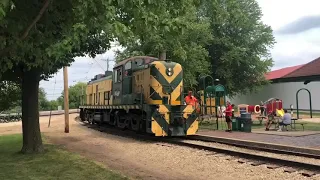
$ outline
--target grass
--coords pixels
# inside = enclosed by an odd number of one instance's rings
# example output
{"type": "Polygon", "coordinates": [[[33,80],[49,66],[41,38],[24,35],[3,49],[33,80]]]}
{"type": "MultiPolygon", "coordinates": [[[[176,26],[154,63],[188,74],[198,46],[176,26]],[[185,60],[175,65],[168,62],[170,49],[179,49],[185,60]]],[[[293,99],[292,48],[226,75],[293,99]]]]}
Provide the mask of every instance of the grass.
{"type": "Polygon", "coordinates": [[[25,180],[30,179],[42,180],[59,179],[72,179],[76,180],[97,179],[112,179],[116,180],[121,179],[127,179],[125,177],[104,168],[104,167],[73,153],[63,150],[53,145],[45,144],[45,148],[49,150],[42,154],[35,154],[25,155],[18,153],[22,144],[22,135],[7,135],[5,136],[0,136],[0,179],[8,179],[12,180],[21,179],[25,180]]]}
{"type": "MultiPolygon", "coordinates": [[[[304,131],[320,131],[320,123],[304,122],[304,131]]],[[[216,123],[212,121],[206,121],[199,124],[199,129],[206,130],[216,130],[216,123]]],[[[259,121],[253,121],[252,128],[253,129],[264,129],[265,127],[264,123],[263,121],[261,126],[259,121]]],[[[226,130],[227,128],[226,122],[223,120],[219,120],[219,129],[217,130],[226,130]]],[[[302,131],[303,129],[301,125],[300,126],[299,121],[297,121],[296,124],[296,130],[298,131],[302,131]]],[[[274,125],[272,125],[271,128],[274,128],[274,125]]],[[[290,127],[287,128],[290,130],[290,127]]]]}
{"type": "MultiPolygon", "coordinates": [[[[305,118],[310,118],[310,112],[308,112],[302,111],[304,112],[299,112],[299,116],[305,118]]],[[[312,112],[313,119],[314,118],[320,118],[320,113],[318,112],[312,112]]],[[[297,113],[295,111],[293,114],[294,117],[297,117],[297,113]]]]}

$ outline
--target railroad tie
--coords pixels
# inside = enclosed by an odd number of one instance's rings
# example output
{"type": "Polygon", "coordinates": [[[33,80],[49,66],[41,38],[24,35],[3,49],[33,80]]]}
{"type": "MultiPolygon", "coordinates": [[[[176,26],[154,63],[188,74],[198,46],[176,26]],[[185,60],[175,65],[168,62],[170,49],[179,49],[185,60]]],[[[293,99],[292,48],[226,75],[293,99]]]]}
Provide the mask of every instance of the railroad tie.
{"type": "Polygon", "coordinates": [[[257,166],[265,164],[264,162],[259,161],[256,161],[249,163],[253,166],[257,166]]]}
{"type": "Polygon", "coordinates": [[[300,173],[302,174],[302,175],[307,177],[311,177],[315,175],[316,175],[316,173],[309,171],[304,171],[300,173]]]}
{"type": "Polygon", "coordinates": [[[266,168],[271,169],[276,169],[280,167],[279,165],[271,164],[266,166],[268,167],[266,168]]]}
{"type": "Polygon", "coordinates": [[[296,172],[298,170],[290,167],[288,167],[284,169],[284,172],[291,173],[296,172]]]}

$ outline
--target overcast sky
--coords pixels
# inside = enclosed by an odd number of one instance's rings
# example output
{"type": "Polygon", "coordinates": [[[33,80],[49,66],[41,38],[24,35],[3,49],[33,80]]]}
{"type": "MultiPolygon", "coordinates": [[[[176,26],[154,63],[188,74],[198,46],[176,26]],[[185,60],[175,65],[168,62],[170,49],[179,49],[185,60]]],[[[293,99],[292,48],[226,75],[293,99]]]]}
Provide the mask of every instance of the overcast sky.
{"type": "MultiPolygon", "coordinates": [[[[301,1],[295,0],[257,0],[262,10],[263,16],[262,21],[271,26],[273,30],[276,41],[277,42],[271,51],[274,62],[273,70],[289,66],[307,63],[320,56],[320,14],[319,7],[320,3],[316,0],[305,0],[301,1]]],[[[101,59],[114,59],[114,50],[118,49],[118,47],[114,47],[103,55],[98,55],[95,59],[85,58],[87,57],[76,58],[74,63],[68,68],[69,78],[69,86],[74,84],[79,81],[86,82],[92,78],[95,74],[104,73],[107,69],[107,62],[101,59]]],[[[48,81],[41,81],[39,86],[44,88],[47,94],[47,98],[50,100],[55,99],[60,96],[61,92],[63,89],[63,70],[61,69],[55,76],[48,81]]],[[[112,69],[114,62],[109,62],[109,69],[112,69]]]]}

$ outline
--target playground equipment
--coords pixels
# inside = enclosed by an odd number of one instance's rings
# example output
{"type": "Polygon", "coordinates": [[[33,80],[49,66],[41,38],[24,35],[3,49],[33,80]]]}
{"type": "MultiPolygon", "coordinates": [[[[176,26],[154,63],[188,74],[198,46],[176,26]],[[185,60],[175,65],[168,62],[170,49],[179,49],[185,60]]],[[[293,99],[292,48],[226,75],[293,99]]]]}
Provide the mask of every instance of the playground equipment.
{"type": "MultiPolygon", "coordinates": [[[[214,83],[213,78],[209,75],[204,75],[199,77],[199,79],[203,81],[203,89],[199,91],[201,101],[200,105],[201,109],[200,115],[205,116],[216,117],[217,130],[218,128],[218,117],[219,119],[218,111],[219,107],[227,105],[226,104],[226,95],[225,88],[224,86],[220,84],[214,85],[214,83]],[[209,77],[212,81],[212,85],[206,86],[206,78],[208,78],[209,77]]],[[[220,80],[215,80],[218,81],[220,80]]]]}
{"type": "Polygon", "coordinates": [[[281,117],[283,117],[284,113],[284,110],[282,109],[277,109],[276,112],[277,115],[281,117]]]}
{"type": "Polygon", "coordinates": [[[304,88],[299,89],[296,93],[296,100],[297,114],[297,119],[299,119],[299,108],[298,99],[298,95],[301,90],[304,90],[308,92],[309,97],[310,111],[310,116],[312,119],[312,106],[311,97],[311,93],[308,89],[304,88]]]}
{"type": "Polygon", "coordinates": [[[281,100],[277,98],[271,98],[266,101],[264,103],[266,107],[265,113],[267,114],[265,115],[277,115],[277,110],[283,110],[283,107],[282,100],[281,100]]]}
{"type": "Polygon", "coordinates": [[[250,113],[259,114],[261,113],[261,109],[260,105],[251,105],[245,104],[242,104],[238,105],[238,116],[239,116],[244,113],[250,113]]]}

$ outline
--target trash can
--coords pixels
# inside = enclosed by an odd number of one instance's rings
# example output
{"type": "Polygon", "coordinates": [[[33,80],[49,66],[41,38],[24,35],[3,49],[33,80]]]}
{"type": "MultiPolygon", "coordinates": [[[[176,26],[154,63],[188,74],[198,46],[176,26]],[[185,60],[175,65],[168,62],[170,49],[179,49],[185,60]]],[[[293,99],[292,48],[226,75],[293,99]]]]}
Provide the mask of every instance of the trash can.
{"type": "Polygon", "coordinates": [[[237,117],[236,120],[236,127],[237,131],[241,131],[241,122],[242,118],[241,117],[237,117]]]}
{"type": "Polygon", "coordinates": [[[242,132],[251,132],[252,127],[252,123],[251,114],[249,113],[245,113],[241,114],[241,128],[240,128],[242,132]]]}
{"type": "Polygon", "coordinates": [[[232,121],[232,131],[238,131],[238,120],[235,118],[233,118],[232,121]]]}

